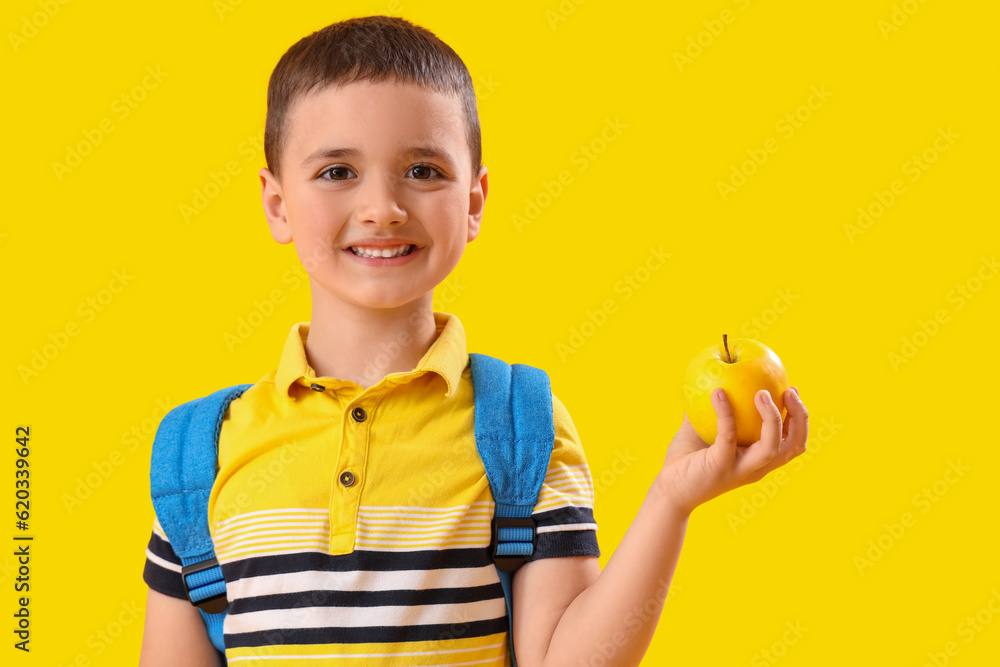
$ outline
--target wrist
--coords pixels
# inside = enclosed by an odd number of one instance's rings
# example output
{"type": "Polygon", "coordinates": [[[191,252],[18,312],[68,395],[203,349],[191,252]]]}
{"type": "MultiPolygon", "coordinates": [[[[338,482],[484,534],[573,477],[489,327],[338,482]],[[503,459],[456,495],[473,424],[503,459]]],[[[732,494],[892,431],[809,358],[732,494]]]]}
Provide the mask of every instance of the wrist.
{"type": "Polygon", "coordinates": [[[658,507],[659,511],[679,521],[686,521],[697,505],[688,505],[677,499],[671,492],[674,486],[661,470],[646,497],[658,507]]]}

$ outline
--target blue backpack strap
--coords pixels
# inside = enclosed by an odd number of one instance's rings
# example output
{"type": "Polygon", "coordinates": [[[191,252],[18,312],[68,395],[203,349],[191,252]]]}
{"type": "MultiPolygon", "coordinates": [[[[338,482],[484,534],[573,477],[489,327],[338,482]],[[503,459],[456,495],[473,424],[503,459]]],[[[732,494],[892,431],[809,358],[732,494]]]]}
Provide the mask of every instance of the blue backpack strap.
{"type": "Polygon", "coordinates": [[[551,389],[548,376],[543,370],[522,364],[508,364],[500,359],[477,353],[469,353],[475,403],[475,435],[478,451],[483,462],[495,503],[490,549],[505,596],[509,625],[508,639],[512,665],[516,667],[513,642],[513,607],[512,592],[514,571],[534,553],[536,526],[532,516],[547,470],[555,439],[551,389]]]}
{"type": "Polygon", "coordinates": [[[176,554],[182,561],[182,581],[188,597],[199,609],[213,644],[224,656],[223,623],[228,605],[225,581],[216,557],[208,522],[208,501],[215,480],[218,456],[218,440],[222,422],[230,404],[253,384],[243,384],[225,388],[175,407],[161,420],[154,439],[150,471],[151,495],[157,518],[176,554]]]}

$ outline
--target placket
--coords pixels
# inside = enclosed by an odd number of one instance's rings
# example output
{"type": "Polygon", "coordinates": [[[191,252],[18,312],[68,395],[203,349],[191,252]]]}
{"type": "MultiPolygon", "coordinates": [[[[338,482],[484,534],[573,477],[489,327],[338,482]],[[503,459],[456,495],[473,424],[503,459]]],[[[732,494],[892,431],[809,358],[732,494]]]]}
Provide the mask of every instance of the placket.
{"type": "Polygon", "coordinates": [[[358,509],[361,501],[361,493],[366,481],[366,467],[371,428],[376,412],[379,396],[365,390],[344,405],[341,426],[342,430],[337,462],[331,484],[329,513],[330,523],[330,535],[329,554],[340,555],[352,553],[356,545],[358,509]]]}

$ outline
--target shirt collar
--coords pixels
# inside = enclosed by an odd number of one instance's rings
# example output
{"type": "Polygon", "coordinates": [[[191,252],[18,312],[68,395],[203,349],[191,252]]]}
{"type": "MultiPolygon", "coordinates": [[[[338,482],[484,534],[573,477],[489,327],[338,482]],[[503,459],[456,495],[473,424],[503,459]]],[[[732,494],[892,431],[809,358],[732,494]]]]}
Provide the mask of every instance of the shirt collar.
{"type": "MultiPolygon", "coordinates": [[[[468,358],[464,328],[457,316],[450,313],[434,311],[433,315],[439,335],[412,371],[396,373],[401,382],[407,382],[430,371],[438,373],[447,383],[446,397],[452,396],[457,389],[463,372],[468,363],[468,358]]],[[[293,323],[286,340],[275,375],[275,385],[282,396],[290,396],[292,385],[298,383],[306,387],[317,381],[314,369],[308,363],[305,347],[310,321],[293,323]]],[[[324,378],[326,386],[335,388],[354,384],[338,378],[324,378]]]]}

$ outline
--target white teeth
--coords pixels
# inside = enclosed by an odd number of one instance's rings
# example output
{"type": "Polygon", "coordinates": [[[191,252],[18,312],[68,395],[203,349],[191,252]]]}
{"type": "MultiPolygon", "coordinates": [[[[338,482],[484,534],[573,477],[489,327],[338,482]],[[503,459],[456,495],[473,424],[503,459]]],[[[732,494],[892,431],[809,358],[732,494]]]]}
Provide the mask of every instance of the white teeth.
{"type": "Polygon", "coordinates": [[[350,248],[353,253],[359,256],[371,258],[388,258],[400,256],[405,253],[412,246],[408,245],[404,245],[393,248],[364,248],[355,246],[350,248]]]}

